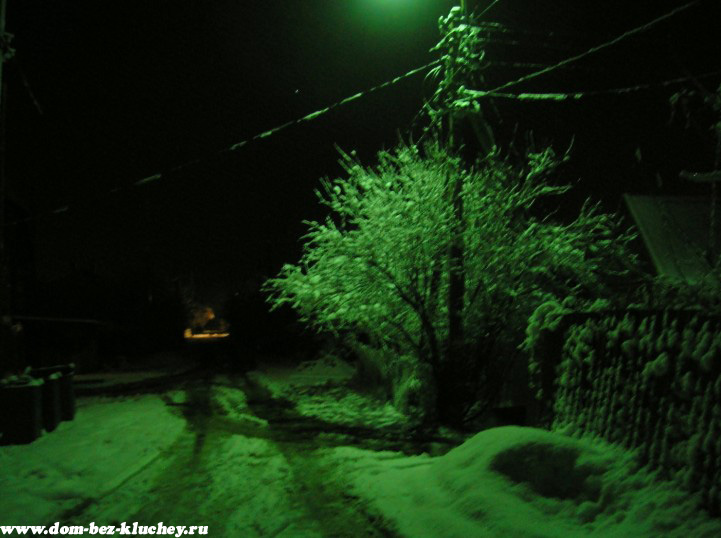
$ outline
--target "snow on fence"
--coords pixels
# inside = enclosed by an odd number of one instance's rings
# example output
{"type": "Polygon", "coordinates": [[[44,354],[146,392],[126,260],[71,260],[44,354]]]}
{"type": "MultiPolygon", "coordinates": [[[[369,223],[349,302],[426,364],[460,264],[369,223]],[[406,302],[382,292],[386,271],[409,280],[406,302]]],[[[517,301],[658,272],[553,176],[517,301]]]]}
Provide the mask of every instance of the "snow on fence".
{"type": "Polygon", "coordinates": [[[703,507],[715,516],[721,515],[721,318],[686,310],[649,311],[640,309],[620,312],[568,313],[559,325],[540,339],[534,352],[540,367],[531,375],[539,391],[543,422],[553,429],[570,426],[639,451],[641,463],[659,471],[661,476],[679,481],[687,490],[700,493],[703,507]]]}

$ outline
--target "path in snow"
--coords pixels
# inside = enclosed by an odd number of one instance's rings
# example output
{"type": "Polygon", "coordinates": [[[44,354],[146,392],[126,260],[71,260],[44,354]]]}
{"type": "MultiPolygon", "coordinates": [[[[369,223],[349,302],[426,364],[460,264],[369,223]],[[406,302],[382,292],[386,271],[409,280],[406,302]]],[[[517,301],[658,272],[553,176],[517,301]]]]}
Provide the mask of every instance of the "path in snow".
{"type": "Polygon", "coordinates": [[[451,451],[403,438],[407,424],[394,409],[348,389],[336,368],[319,360],[294,368],[265,368],[243,376],[218,375],[209,371],[159,395],[151,394],[109,398],[83,398],[75,421],[62,423],[58,430],[26,446],[0,447],[0,524],[113,524],[136,521],[144,525],[208,525],[210,536],[345,537],[402,536],[408,538],[524,537],[721,537],[721,523],[696,510],[696,500],[670,483],[660,482],[636,464],[632,453],[595,439],[580,439],[532,428],[504,427],[481,432],[451,451]],[[423,451],[444,456],[409,455],[423,451]]]}
{"type": "Polygon", "coordinates": [[[398,448],[398,441],[385,441],[383,432],[353,424],[332,423],[317,417],[301,415],[288,400],[273,397],[269,391],[246,377],[214,376],[208,373],[204,378],[188,382],[180,390],[168,393],[164,398],[175,415],[183,417],[187,424],[186,430],[158,457],[105,497],[89,499],[62,514],[59,519],[64,524],[117,524],[124,522],[209,525],[210,535],[255,537],[266,536],[290,537],[357,536],[374,537],[395,536],[380,519],[365,511],[366,502],[349,493],[350,484],[338,474],[333,462],[324,458],[322,448],[352,444],[361,446],[368,435],[368,445],[398,448]]]}

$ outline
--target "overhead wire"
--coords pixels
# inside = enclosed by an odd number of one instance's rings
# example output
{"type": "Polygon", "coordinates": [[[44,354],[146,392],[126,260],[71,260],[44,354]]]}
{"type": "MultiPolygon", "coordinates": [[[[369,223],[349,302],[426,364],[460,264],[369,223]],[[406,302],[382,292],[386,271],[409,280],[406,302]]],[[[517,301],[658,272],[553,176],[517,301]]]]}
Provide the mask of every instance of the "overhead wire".
{"type": "MultiPolygon", "coordinates": [[[[693,0],[643,25],[628,31],[618,37],[554,64],[503,84],[489,91],[469,90],[479,97],[496,97],[523,100],[561,101],[605,93],[627,93],[644,89],[655,85],[651,84],[611,90],[603,90],[591,92],[533,94],[529,93],[513,94],[502,92],[506,89],[562,68],[616,44],[627,38],[647,30],[659,23],[699,3],[702,0],[693,0]]],[[[363,91],[359,92],[304,116],[284,123],[214,153],[208,157],[199,157],[172,167],[165,172],[158,172],[147,176],[127,185],[117,186],[94,198],[99,199],[136,187],[141,187],[158,181],[169,175],[201,163],[211,158],[227,153],[236,151],[254,142],[268,138],[290,127],[314,120],[344,105],[397,83],[405,79],[425,71],[441,63],[440,58],[363,91]]],[[[51,216],[68,212],[75,204],[69,203],[38,216],[19,219],[5,225],[16,225],[26,222],[38,220],[44,216],[51,216]]],[[[681,82],[681,78],[660,84],[665,85],[681,82]]],[[[484,14],[501,0],[496,0],[481,14],[484,14]]]]}
{"type": "MultiPolygon", "coordinates": [[[[92,197],[96,201],[136,187],[141,187],[158,181],[169,175],[191,167],[224,154],[236,151],[254,142],[268,138],[290,127],[314,120],[342,106],[393,85],[405,79],[425,71],[438,64],[441,60],[435,60],[422,66],[409,71],[364,91],[358,92],[328,106],[296,119],[282,124],[262,132],[252,137],[215,152],[209,156],[198,157],[170,168],[164,172],[159,172],[149,175],[129,184],[115,187],[92,197]]],[[[77,204],[68,203],[48,211],[38,216],[15,220],[5,225],[16,225],[27,222],[38,220],[46,216],[58,215],[68,212],[77,204]]]]}
{"type": "Polygon", "coordinates": [[[497,4],[501,1],[499,0],[495,0],[477,16],[479,17],[477,18],[481,18],[497,4]]]}
{"type": "Polygon", "coordinates": [[[693,0],[668,12],[647,23],[626,32],[617,37],[597,46],[591,48],[584,52],[565,59],[549,67],[536,71],[512,81],[503,84],[491,90],[490,93],[497,93],[508,88],[515,86],[549,73],[585,58],[617,44],[625,39],[648,30],[659,23],[668,19],[700,3],[701,0],[693,0]]]}
{"type": "Polygon", "coordinates": [[[479,90],[465,89],[463,93],[472,98],[495,98],[508,99],[520,101],[556,101],[579,100],[588,97],[607,95],[620,95],[665,87],[699,79],[709,78],[714,76],[721,75],[721,70],[714,71],[695,76],[687,76],[655,83],[640,84],[622,88],[615,88],[600,90],[560,93],[556,92],[536,93],[509,93],[479,90]]]}

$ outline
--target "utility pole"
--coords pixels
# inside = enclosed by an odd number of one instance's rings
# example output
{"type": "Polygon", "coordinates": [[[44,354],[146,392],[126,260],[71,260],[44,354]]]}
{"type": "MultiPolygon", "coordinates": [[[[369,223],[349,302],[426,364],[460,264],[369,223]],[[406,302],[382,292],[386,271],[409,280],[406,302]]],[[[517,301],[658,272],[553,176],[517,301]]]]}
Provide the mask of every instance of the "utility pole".
{"type": "MultiPolygon", "coordinates": [[[[482,81],[477,63],[479,52],[468,49],[477,44],[471,18],[468,9],[467,0],[460,0],[460,6],[453,8],[447,19],[451,26],[447,31],[462,30],[447,40],[446,81],[445,107],[448,114],[448,148],[462,157],[464,145],[463,127],[472,127],[485,158],[494,148],[493,133],[483,119],[478,109],[471,110],[455,107],[462,86],[473,84],[474,74],[482,81]]],[[[461,374],[460,370],[468,367],[471,361],[489,360],[489,358],[472,356],[479,351],[467,348],[465,324],[466,314],[466,247],[464,239],[466,220],[463,195],[464,175],[460,173],[453,177],[449,177],[447,187],[453,214],[453,225],[448,252],[448,292],[447,296],[448,320],[448,331],[446,353],[447,364],[451,367],[451,377],[461,374]]],[[[464,395],[474,397],[475,393],[464,395]]]]}
{"type": "Polygon", "coordinates": [[[0,254],[3,265],[5,261],[5,203],[6,189],[5,166],[5,122],[4,105],[6,98],[6,84],[3,75],[4,62],[12,56],[12,50],[10,46],[11,36],[5,32],[6,16],[6,0],[0,0],[0,254]]]}
{"type": "Polygon", "coordinates": [[[721,261],[721,253],[718,242],[717,232],[718,216],[719,194],[719,183],[721,183],[721,85],[718,89],[715,94],[711,94],[700,85],[702,91],[707,94],[707,102],[711,102],[712,109],[716,111],[717,115],[714,127],[716,140],[714,171],[706,173],[697,173],[686,171],[680,173],[680,178],[697,183],[707,183],[711,185],[711,193],[709,223],[708,242],[706,255],[708,263],[715,269],[721,261]]]}
{"type": "Polygon", "coordinates": [[[5,316],[9,314],[10,305],[9,270],[6,243],[6,195],[7,191],[6,178],[6,116],[7,84],[3,74],[4,63],[14,56],[14,50],[11,46],[12,35],[5,31],[7,0],[0,0],[0,315],[5,316]]]}
{"type": "MultiPolygon", "coordinates": [[[[463,178],[461,174],[454,178],[449,178],[451,182],[451,199],[454,215],[454,226],[449,253],[449,278],[448,303],[448,347],[447,352],[452,362],[458,360],[463,352],[464,336],[463,316],[465,293],[465,256],[463,240],[463,231],[464,213],[462,193],[463,185],[463,178]]],[[[454,111],[451,111],[449,117],[449,145],[451,149],[459,142],[460,137],[454,132],[458,127],[454,111]]],[[[461,0],[461,20],[463,24],[467,23],[467,10],[465,0],[461,0]]],[[[459,54],[459,50],[451,50],[450,54],[459,54]]],[[[455,72],[454,77],[459,76],[455,72]]]]}
{"type": "Polygon", "coordinates": [[[9,317],[10,311],[9,272],[7,254],[5,246],[5,224],[6,216],[5,205],[6,199],[5,154],[5,101],[6,97],[5,82],[3,75],[4,62],[13,55],[10,45],[11,36],[5,32],[6,10],[6,0],[0,0],[0,376],[8,369],[15,369],[16,364],[13,357],[10,333],[11,321],[9,317]]]}
{"type": "MultiPolygon", "coordinates": [[[[720,159],[717,156],[716,163],[717,170],[709,173],[696,173],[685,171],[680,171],[680,178],[697,183],[707,183],[711,185],[710,213],[709,218],[708,240],[706,256],[706,260],[712,268],[715,268],[719,262],[719,248],[717,235],[718,213],[718,185],[721,181],[720,159]]],[[[717,155],[721,153],[721,151],[717,151],[717,155]]],[[[721,142],[718,146],[721,147],[721,142]]]]}
{"type": "MultiPolygon", "coordinates": [[[[465,219],[463,197],[463,188],[464,180],[462,174],[451,179],[450,193],[454,216],[454,225],[453,236],[449,251],[448,329],[448,352],[452,360],[459,359],[466,351],[464,347],[465,339],[464,316],[466,287],[465,246],[463,237],[465,225],[465,219]]],[[[476,128],[476,120],[456,110],[451,110],[449,116],[449,146],[451,150],[460,150],[463,144],[461,133],[459,129],[462,120],[469,121],[477,134],[481,131],[476,128]]],[[[454,80],[451,92],[469,83],[467,67],[459,69],[452,74],[454,80]]],[[[470,24],[468,9],[466,0],[460,0],[460,20],[455,22],[465,26],[470,24]]],[[[459,41],[449,52],[451,56],[462,54],[459,41]]],[[[485,148],[479,135],[482,149],[488,152],[492,148],[485,148]]]]}
{"type": "Polygon", "coordinates": [[[9,45],[10,38],[5,34],[6,12],[6,0],[0,0],[0,73],[0,89],[2,86],[3,79],[2,75],[3,71],[3,66],[5,59],[12,56],[12,50],[9,45]]]}

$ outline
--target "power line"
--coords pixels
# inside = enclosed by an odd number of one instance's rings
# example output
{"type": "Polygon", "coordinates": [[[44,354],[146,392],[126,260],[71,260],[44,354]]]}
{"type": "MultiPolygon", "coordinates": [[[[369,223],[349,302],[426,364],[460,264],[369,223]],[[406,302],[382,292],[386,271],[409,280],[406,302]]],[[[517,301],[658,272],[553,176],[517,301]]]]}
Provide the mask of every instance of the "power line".
{"type": "Polygon", "coordinates": [[[593,47],[582,53],[568,58],[551,66],[529,74],[512,81],[506,83],[493,89],[488,93],[497,93],[509,88],[551,72],[612,46],[629,37],[646,31],[660,22],[670,18],[681,12],[686,10],[698,4],[701,0],[693,0],[643,25],[630,30],[619,36],[598,46],[593,47]]]}
{"type": "MultiPolygon", "coordinates": [[[[658,23],[671,17],[699,3],[702,0],[693,0],[641,26],[631,30],[603,44],[550,66],[506,83],[490,91],[468,90],[475,97],[497,97],[528,101],[533,100],[558,101],[572,99],[603,93],[625,93],[639,90],[652,85],[642,85],[634,87],[594,92],[532,94],[528,93],[516,94],[509,94],[502,91],[508,88],[561,68],[618,43],[624,39],[647,30],[658,23]]],[[[253,142],[270,137],[292,126],[316,119],[337,108],[395,84],[441,63],[440,58],[369,89],[349,96],[327,107],[315,111],[302,117],[282,124],[214,153],[207,157],[199,157],[171,168],[166,172],[152,174],[125,186],[118,186],[95,197],[96,200],[136,187],[141,187],[162,179],[168,175],[185,169],[215,157],[238,150],[253,142]]],[[[66,213],[73,207],[70,203],[45,213],[49,216],[66,213]]],[[[19,220],[7,224],[13,225],[41,219],[43,215],[19,220]]],[[[482,13],[486,13],[501,0],[496,0],[482,13]]],[[[677,81],[668,81],[669,85],[677,81]]]]}
{"type": "Polygon", "coordinates": [[[641,84],[629,87],[578,92],[562,93],[516,93],[518,94],[500,92],[465,89],[463,91],[465,95],[471,98],[497,98],[514,100],[519,101],[560,101],[579,100],[588,97],[607,95],[622,95],[635,92],[660,88],[682,83],[692,80],[712,77],[717,75],[721,75],[721,70],[718,70],[697,76],[690,76],[678,78],[657,83],[641,84]]]}
{"type": "Polygon", "coordinates": [[[547,31],[536,29],[526,29],[513,28],[502,23],[491,21],[480,21],[469,26],[490,34],[505,35],[513,37],[533,38],[535,40],[528,46],[535,46],[536,42],[541,38],[545,39],[569,41],[580,41],[578,40],[588,41],[589,37],[588,33],[574,33],[551,31],[547,31]]]}
{"type": "MultiPolygon", "coordinates": [[[[205,157],[200,157],[172,167],[166,172],[159,172],[145,177],[125,186],[118,186],[93,197],[96,201],[121,192],[137,187],[141,187],[162,179],[167,175],[178,172],[224,154],[236,151],[253,142],[268,138],[292,126],[314,120],[342,106],[393,85],[405,79],[425,71],[441,62],[441,60],[435,60],[420,67],[411,70],[401,75],[361,92],[354,94],[328,106],[294,120],[282,124],[205,157]]],[[[46,212],[43,215],[16,220],[6,225],[16,225],[27,222],[38,220],[44,216],[52,216],[66,213],[72,209],[73,204],[69,203],[46,212]]]]}
{"type": "Polygon", "coordinates": [[[491,4],[478,15],[479,18],[486,14],[489,11],[501,0],[494,0],[491,4]]]}

